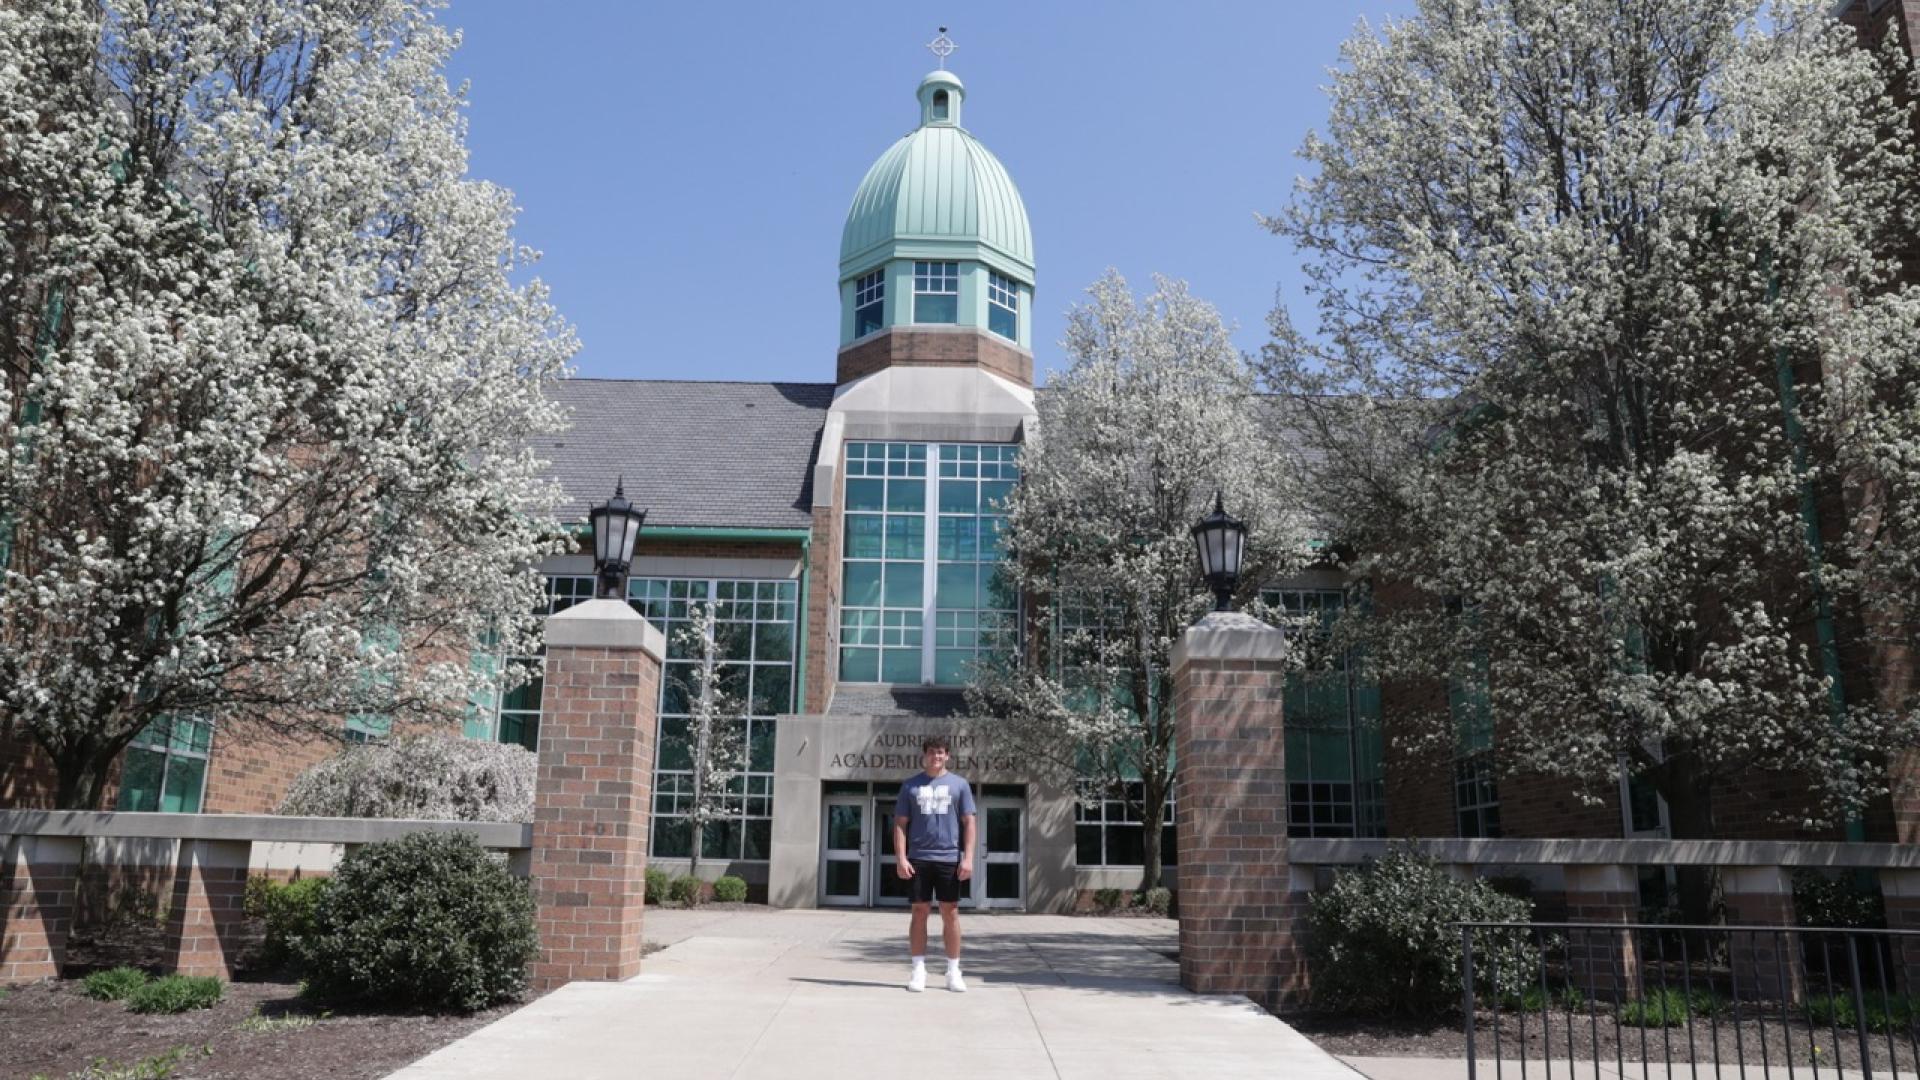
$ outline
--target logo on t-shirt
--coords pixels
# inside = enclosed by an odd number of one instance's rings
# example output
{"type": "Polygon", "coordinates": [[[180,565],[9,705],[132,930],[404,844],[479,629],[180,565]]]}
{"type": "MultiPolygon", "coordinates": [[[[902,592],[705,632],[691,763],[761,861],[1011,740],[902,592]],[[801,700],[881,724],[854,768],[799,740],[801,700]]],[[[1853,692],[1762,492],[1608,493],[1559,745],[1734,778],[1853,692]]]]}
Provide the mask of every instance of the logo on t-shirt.
{"type": "Polygon", "coordinates": [[[926,784],[915,789],[915,796],[920,814],[926,815],[943,815],[950,812],[953,797],[951,788],[945,785],[933,784],[926,784]]]}

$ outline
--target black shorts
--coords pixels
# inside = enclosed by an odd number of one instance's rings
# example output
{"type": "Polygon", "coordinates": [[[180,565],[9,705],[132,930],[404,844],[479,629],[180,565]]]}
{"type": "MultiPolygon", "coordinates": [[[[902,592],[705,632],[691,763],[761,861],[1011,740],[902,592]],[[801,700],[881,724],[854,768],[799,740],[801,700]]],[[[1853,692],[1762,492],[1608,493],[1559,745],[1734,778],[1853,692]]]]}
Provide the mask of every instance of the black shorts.
{"type": "Polygon", "coordinates": [[[912,902],[916,904],[927,903],[937,899],[941,903],[956,903],[960,900],[961,884],[957,874],[959,863],[922,860],[912,860],[913,877],[910,882],[912,889],[912,902]]]}

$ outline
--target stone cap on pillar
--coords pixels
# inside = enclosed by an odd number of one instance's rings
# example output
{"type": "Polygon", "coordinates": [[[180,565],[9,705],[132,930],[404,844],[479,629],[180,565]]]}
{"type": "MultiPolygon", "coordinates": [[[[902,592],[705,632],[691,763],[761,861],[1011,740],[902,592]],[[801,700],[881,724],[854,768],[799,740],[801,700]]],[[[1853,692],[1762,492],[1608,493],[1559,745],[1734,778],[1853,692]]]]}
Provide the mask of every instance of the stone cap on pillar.
{"type": "Polygon", "coordinates": [[[1287,651],[1286,635],[1280,630],[1244,613],[1215,611],[1208,614],[1186,630],[1171,650],[1170,667],[1175,672],[1192,660],[1281,662],[1285,659],[1287,651]]]}
{"type": "Polygon", "coordinates": [[[547,618],[545,625],[545,640],[549,647],[628,649],[645,651],[658,661],[663,661],[666,649],[664,634],[625,602],[611,599],[594,599],[575,605],[547,618]]]}

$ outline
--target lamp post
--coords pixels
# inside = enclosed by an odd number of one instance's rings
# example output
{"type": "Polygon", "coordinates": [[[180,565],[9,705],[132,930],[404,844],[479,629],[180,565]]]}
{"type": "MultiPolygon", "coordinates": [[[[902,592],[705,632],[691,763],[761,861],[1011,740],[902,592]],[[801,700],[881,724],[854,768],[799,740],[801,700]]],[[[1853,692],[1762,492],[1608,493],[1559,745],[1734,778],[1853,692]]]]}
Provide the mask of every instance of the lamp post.
{"type": "Polygon", "coordinates": [[[593,508],[589,515],[593,532],[596,575],[598,579],[596,598],[625,600],[625,588],[637,539],[646,515],[645,510],[636,510],[624,496],[622,476],[616,483],[616,491],[609,501],[593,508]]]}
{"type": "Polygon", "coordinates": [[[1211,513],[1192,526],[1190,531],[1195,542],[1203,576],[1216,596],[1215,612],[1229,611],[1231,597],[1241,574],[1247,531],[1245,523],[1227,514],[1224,509],[1221,493],[1217,490],[1215,507],[1211,513]]]}

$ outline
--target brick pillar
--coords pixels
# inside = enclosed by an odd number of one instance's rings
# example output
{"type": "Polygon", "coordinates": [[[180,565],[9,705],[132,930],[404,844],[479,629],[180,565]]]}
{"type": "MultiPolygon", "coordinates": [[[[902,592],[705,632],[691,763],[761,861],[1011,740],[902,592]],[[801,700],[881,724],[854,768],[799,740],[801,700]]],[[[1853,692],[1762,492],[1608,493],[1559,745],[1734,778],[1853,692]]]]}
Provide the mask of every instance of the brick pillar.
{"type": "Polygon", "coordinates": [[[1634,922],[1638,911],[1638,885],[1634,867],[1621,865],[1573,865],[1564,869],[1566,922],[1594,925],[1590,928],[1570,929],[1567,934],[1569,976],[1571,983],[1588,996],[1604,1001],[1627,1000],[1639,996],[1639,951],[1632,932],[1615,925],[1634,922]]]}
{"type": "Polygon", "coordinates": [[[1305,1004],[1307,973],[1299,932],[1311,883],[1309,868],[1296,880],[1288,855],[1283,716],[1285,640],[1281,632],[1244,614],[1215,612],[1202,619],[1175,644],[1172,657],[1180,809],[1177,817],[1181,985],[1200,993],[1243,993],[1271,1011],[1305,1004]]]}
{"type": "Polygon", "coordinates": [[[1799,934],[1793,933],[1794,919],[1790,879],[1786,869],[1777,866],[1727,867],[1720,874],[1728,925],[1782,927],[1782,932],[1731,932],[1729,945],[1732,973],[1742,998],[1780,999],[1783,989],[1787,1000],[1798,1002],[1803,998],[1805,986],[1799,934]]]}
{"type": "Polygon", "coordinates": [[[0,838],[0,943],[0,985],[58,977],[64,964],[67,940],[73,920],[84,841],[76,837],[14,836],[0,838]]]}
{"type": "Polygon", "coordinates": [[[182,839],[179,846],[167,923],[166,949],[169,966],[178,974],[232,979],[234,965],[244,946],[244,895],[251,849],[251,842],[182,839]]]}
{"type": "MultiPolygon", "coordinates": [[[[1886,924],[1889,930],[1920,930],[1920,869],[1880,869],[1878,876],[1883,895],[1886,924]]],[[[1894,984],[1891,988],[1906,994],[1920,993],[1920,938],[1893,936],[1888,940],[1894,984]]]]}
{"type": "Polygon", "coordinates": [[[529,862],[535,892],[541,955],[530,972],[536,988],[547,989],[575,980],[618,981],[639,973],[657,701],[665,645],[662,633],[622,601],[594,599],[548,618],[532,846],[529,862]]]}

